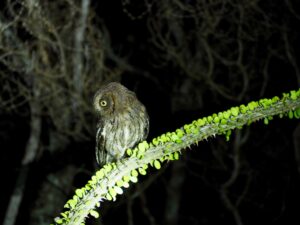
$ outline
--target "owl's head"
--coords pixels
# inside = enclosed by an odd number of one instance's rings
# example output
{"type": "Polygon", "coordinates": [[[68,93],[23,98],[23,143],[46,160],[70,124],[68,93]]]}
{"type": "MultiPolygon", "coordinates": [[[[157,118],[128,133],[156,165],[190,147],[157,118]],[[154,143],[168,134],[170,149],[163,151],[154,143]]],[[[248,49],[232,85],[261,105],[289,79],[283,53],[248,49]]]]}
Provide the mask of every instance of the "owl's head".
{"type": "Polygon", "coordinates": [[[132,98],[135,94],[119,83],[115,82],[112,82],[100,88],[95,94],[93,102],[94,108],[99,115],[103,117],[104,116],[109,116],[117,112],[117,113],[122,112],[126,106],[128,102],[128,100],[132,98]]]}

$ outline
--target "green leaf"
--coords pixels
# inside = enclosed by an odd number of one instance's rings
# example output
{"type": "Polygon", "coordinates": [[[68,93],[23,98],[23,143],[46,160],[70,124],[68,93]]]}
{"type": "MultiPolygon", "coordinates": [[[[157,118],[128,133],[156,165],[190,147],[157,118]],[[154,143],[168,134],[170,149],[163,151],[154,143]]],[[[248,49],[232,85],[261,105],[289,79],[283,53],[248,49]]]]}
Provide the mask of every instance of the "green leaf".
{"type": "Polygon", "coordinates": [[[113,199],[111,195],[108,193],[107,192],[106,196],[105,196],[108,201],[111,201],[113,199]]]}
{"type": "Polygon", "coordinates": [[[99,213],[98,212],[94,210],[90,210],[89,213],[89,214],[95,218],[99,218],[99,213]]]}
{"type": "Polygon", "coordinates": [[[67,218],[66,212],[65,214],[64,212],[60,214],[65,218],[67,218]]]}
{"type": "Polygon", "coordinates": [[[221,118],[221,124],[223,125],[227,124],[227,120],[223,118],[222,120],[221,118]]]}
{"type": "Polygon", "coordinates": [[[120,195],[123,194],[123,189],[117,186],[115,186],[114,189],[116,193],[120,195]]]}
{"type": "Polygon", "coordinates": [[[98,179],[102,179],[103,178],[105,174],[104,175],[104,170],[102,169],[96,172],[96,176],[98,179]]]}
{"type": "Polygon", "coordinates": [[[300,117],[300,107],[296,109],[295,108],[294,114],[295,118],[299,119],[300,117]]]}
{"type": "Polygon", "coordinates": [[[105,165],[103,166],[105,167],[103,167],[106,172],[110,172],[113,168],[112,164],[110,163],[105,165]]]}
{"type": "Polygon", "coordinates": [[[145,152],[146,150],[147,148],[148,150],[149,146],[147,142],[146,141],[142,141],[144,142],[138,144],[139,153],[141,154],[145,152]]]}
{"type": "Polygon", "coordinates": [[[126,182],[130,181],[130,177],[126,175],[124,176],[123,177],[123,181],[126,182]]]}
{"type": "Polygon", "coordinates": [[[114,188],[111,187],[111,189],[110,187],[108,191],[112,198],[115,198],[117,194],[114,188]]]}
{"type": "Polygon", "coordinates": [[[76,189],[76,191],[75,192],[78,197],[82,198],[83,194],[84,193],[82,189],[76,189]]]}
{"type": "Polygon", "coordinates": [[[207,120],[210,124],[213,120],[213,117],[212,116],[209,116],[208,115],[207,120]]]}
{"type": "Polygon", "coordinates": [[[168,155],[167,159],[172,161],[175,160],[174,157],[174,155],[172,153],[168,155]]]}
{"type": "Polygon", "coordinates": [[[63,223],[63,219],[58,217],[57,217],[54,219],[57,224],[62,224],[63,223]]]}
{"type": "Polygon", "coordinates": [[[118,187],[122,187],[124,182],[122,180],[118,180],[116,183],[118,187]]]}
{"type": "Polygon", "coordinates": [[[130,181],[134,183],[137,183],[138,182],[138,178],[136,177],[132,177],[134,176],[130,177],[130,181]]]}
{"type": "Polygon", "coordinates": [[[138,173],[135,169],[131,171],[131,176],[137,177],[138,175],[138,173]]]}
{"type": "Polygon", "coordinates": [[[161,167],[161,165],[159,161],[157,160],[154,161],[154,166],[156,169],[160,169],[161,167]]]}
{"type": "Polygon", "coordinates": [[[229,129],[226,133],[226,141],[229,141],[230,139],[230,138],[232,131],[230,130],[229,129]]]}
{"type": "Polygon", "coordinates": [[[146,175],[146,170],[145,170],[142,168],[138,168],[139,173],[142,175],[146,175]]]}
{"type": "Polygon", "coordinates": [[[293,117],[293,111],[290,110],[288,113],[288,116],[291,120],[293,117]]]}
{"type": "Polygon", "coordinates": [[[213,121],[215,122],[213,123],[219,123],[220,122],[220,118],[219,117],[215,117],[213,121]]]}
{"type": "Polygon", "coordinates": [[[178,152],[174,152],[173,155],[174,155],[174,159],[177,160],[179,159],[179,153],[178,152]]]}
{"type": "Polygon", "coordinates": [[[127,149],[126,152],[128,156],[131,156],[133,152],[131,149],[127,149]]]}
{"type": "Polygon", "coordinates": [[[153,145],[156,146],[159,144],[159,140],[158,142],[157,138],[154,138],[152,141],[153,145]]]}
{"type": "Polygon", "coordinates": [[[77,200],[71,199],[70,200],[69,199],[65,205],[66,206],[66,205],[70,207],[65,207],[66,208],[70,208],[71,209],[75,208],[76,204],[77,204],[77,200]]]}
{"type": "Polygon", "coordinates": [[[123,187],[128,188],[129,187],[129,183],[127,182],[123,182],[123,187]]]}
{"type": "Polygon", "coordinates": [[[226,120],[229,119],[231,114],[230,111],[227,111],[223,113],[224,120],[225,118],[226,120]]]}
{"type": "Polygon", "coordinates": [[[239,108],[237,107],[232,107],[231,109],[231,113],[233,116],[237,116],[239,112],[239,108]]]}
{"type": "Polygon", "coordinates": [[[291,96],[292,101],[293,100],[296,100],[297,98],[297,92],[294,90],[290,92],[291,96]]]}

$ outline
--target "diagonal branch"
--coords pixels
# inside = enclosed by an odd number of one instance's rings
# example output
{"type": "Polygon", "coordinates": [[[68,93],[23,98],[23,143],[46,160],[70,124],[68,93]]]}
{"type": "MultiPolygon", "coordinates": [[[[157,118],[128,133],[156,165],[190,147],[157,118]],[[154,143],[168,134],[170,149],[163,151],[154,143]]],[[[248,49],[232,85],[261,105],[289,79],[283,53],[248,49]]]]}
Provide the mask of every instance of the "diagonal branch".
{"type": "Polygon", "coordinates": [[[123,194],[123,187],[128,188],[130,181],[134,183],[138,182],[138,174],[145,175],[149,164],[159,170],[163,161],[177,160],[180,152],[188,147],[212,136],[223,134],[228,138],[232,129],[240,128],[245,125],[248,125],[258,120],[264,119],[264,123],[267,125],[274,115],[284,116],[300,118],[300,89],[283,95],[281,99],[277,96],[271,99],[262,99],[256,102],[251,102],[246,106],[233,107],[229,110],[193,121],[191,124],[187,124],[173,132],[169,132],[153,139],[150,143],[142,142],[134,150],[128,149],[127,151],[128,157],[117,162],[108,164],[94,174],[85,187],[76,190],[74,197],[67,202],[64,207],[70,209],[61,214],[61,218],[57,217],[54,222],[57,224],[70,224],[75,225],[83,223],[88,214],[99,218],[98,212],[94,210],[96,206],[99,207],[102,200],[115,200],[117,194],[123,194]]]}

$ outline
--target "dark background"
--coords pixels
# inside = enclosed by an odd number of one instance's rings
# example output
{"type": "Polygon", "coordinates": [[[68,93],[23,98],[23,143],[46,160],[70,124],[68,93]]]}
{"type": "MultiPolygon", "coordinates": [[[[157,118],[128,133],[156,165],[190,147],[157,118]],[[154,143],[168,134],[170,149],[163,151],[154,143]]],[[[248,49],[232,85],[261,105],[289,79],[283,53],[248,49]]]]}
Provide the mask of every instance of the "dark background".
{"type": "MultiPolygon", "coordinates": [[[[86,1],[88,7],[76,0],[49,1],[13,1],[8,0],[0,2],[0,146],[0,163],[2,172],[0,221],[7,221],[7,206],[16,192],[24,194],[20,206],[13,204],[19,211],[15,224],[49,224],[63,209],[63,205],[73,194],[75,189],[84,186],[97,168],[94,154],[96,117],[92,107],[92,96],[103,83],[118,81],[134,91],[147,108],[150,118],[150,132],[148,140],[167,131],[171,131],[198,118],[258,99],[272,97],[293,89],[298,89],[300,85],[299,58],[299,33],[300,21],[299,2],[291,0],[279,1],[270,0],[216,1],[197,0],[143,1],[132,0],[114,1],[86,1]]],[[[87,219],[87,224],[221,224],[299,224],[300,180],[300,124],[296,119],[274,118],[268,126],[260,122],[233,132],[229,143],[221,136],[211,138],[183,152],[180,161],[164,164],[160,171],[150,169],[147,176],[141,177],[139,183],[131,186],[116,202],[104,202],[99,209],[101,220],[87,219]]]]}

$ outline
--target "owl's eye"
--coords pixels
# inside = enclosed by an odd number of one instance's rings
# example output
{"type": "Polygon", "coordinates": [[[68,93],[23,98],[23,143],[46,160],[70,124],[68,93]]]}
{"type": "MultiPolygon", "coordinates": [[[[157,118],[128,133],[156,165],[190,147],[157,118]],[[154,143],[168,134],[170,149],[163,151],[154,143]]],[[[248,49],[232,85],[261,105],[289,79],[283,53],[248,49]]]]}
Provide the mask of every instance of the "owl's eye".
{"type": "Polygon", "coordinates": [[[107,101],[103,100],[100,101],[100,106],[103,107],[107,106],[107,101]]]}

